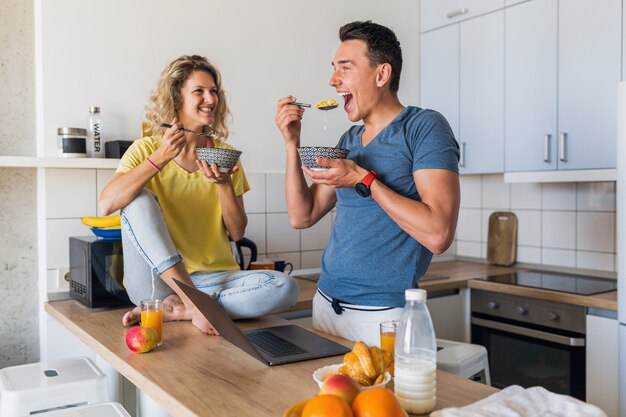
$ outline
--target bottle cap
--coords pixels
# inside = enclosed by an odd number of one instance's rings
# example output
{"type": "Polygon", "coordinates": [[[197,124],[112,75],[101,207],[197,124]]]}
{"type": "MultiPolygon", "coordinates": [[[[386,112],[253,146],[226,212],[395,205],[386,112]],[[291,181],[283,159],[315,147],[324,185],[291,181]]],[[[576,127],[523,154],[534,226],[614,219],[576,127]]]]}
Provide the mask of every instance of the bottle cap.
{"type": "Polygon", "coordinates": [[[91,112],[89,113],[100,113],[100,107],[96,106],[91,106],[89,111],[91,112]]]}
{"type": "Polygon", "coordinates": [[[405,299],[408,301],[425,301],[427,298],[427,292],[423,289],[417,289],[411,288],[413,289],[409,289],[405,290],[405,299]]]}

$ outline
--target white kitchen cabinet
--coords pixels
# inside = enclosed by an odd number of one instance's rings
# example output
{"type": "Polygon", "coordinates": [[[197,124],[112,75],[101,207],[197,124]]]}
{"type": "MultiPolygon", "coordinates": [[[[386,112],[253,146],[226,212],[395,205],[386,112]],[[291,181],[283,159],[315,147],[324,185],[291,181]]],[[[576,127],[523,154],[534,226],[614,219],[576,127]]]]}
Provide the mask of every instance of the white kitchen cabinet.
{"type": "Polygon", "coordinates": [[[450,291],[428,292],[427,305],[433,322],[436,338],[466,343],[470,341],[469,332],[469,289],[458,289],[460,290],[450,291]]]}
{"type": "Polygon", "coordinates": [[[616,85],[621,75],[621,0],[610,0],[599,2],[588,0],[532,0],[506,8],[506,22],[505,71],[506,75],[505,104],[506,135],[505,140],[505,169],[508,172],[615,168],[616,102],[616,85]]]}
{"type": "Polygon", "coordinates": [[[588,313],[586,323],[587,332],[586,337],[586,401],[601,408],[609,417],[618,417],[618,403],[619,399],[618,386],[618,323],[616,319],[588,313]]]}
{"type": "Polygon", "coordinates": [[[452,128],[461,150],[460,172],[466,174],[503,172],[504,168],[503,136],[504,132],[504,11],[499,11],[425,33],[421,34],[421,106],[439,111],[447,118],[452,128]]]}
{"type": "Polygon", "coordinates": [[[498,173],[504,171],[504,17],[504,11],[499,11],[460,23],[460,133],[458,139],[461,150],[460,173],[498,173]]]}
{"type": "Polygon", "coordinates": [[[505,171],[536,171],[556,169],[557,113],[557,27],[554,23],[557,19],[557,0],[534,0],[506,9],[505,14],[506,33],[505,56],[506,81],[505,86],[505,118],[506,122],[505,137],[505,171]],[[528,27],[529,22],[533,22],[532,30],[528,27]]]}
{"type": "Polygon", "coordinates": [[[446,25],[455,23],[493,11],[500,9],[504,7],[504,0],[421,0],[421,31],[424,32],[446,25]]]}
{"type": "Polygon", "coordinates": [[[422,34],[421,39],[421,105],[439,112],[445,116],[453,131],[455,138],[459,138],[459,25],[452,25],[437,30],[422,34]]]}

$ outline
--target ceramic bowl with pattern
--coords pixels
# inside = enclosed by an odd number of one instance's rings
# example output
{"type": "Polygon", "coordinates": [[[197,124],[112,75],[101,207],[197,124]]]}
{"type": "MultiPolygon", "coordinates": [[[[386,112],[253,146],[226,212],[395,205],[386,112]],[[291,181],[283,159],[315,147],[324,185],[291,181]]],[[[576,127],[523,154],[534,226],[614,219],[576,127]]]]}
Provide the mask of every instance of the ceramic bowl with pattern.
{"type": "Polygon", "coordinates": [[[237,162],[242,152],[237,150],[232,149],[218,148],[198,147],[196,150],[198,159],[206,161],[210,165],[215,162],[219,168],[220,172],[228,172],[237,162]]]}
{"type": "Polygon", "coordinates": [[[340,148],[315,146],[310,147],[302,147],[298,148],[298,151],[302,164],[313,170],[324,170],[329,167],[322,167],[316,163],[316,158],[342,159],[346,159],[349,153],[349,150],[340,148]]]}

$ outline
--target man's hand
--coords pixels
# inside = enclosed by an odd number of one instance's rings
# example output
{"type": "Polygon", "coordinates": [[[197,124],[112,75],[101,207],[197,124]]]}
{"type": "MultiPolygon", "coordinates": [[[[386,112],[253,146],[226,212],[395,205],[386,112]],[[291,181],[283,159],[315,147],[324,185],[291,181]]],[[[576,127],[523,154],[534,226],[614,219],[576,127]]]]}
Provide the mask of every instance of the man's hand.
{"type": "Polygon", "coordinates": [[[303,166],[303,170],[313,183],[326,185],[335,188],[352,188],[369,172],[358,165],[353,161],[349,159],[339,159],[317,158],[316,162],[321,166],[329,167],[329,169],[320,171],[315,171],[303,166]]]}
{"type": "Polygon", "coordinates": [[[278,101],[277,110],[275,120],[276,124],[285,140],[286,143],[291,143],[296,145],[296,147],[300,145],[301,122],[304,112],[304,108],[290,104],[288,104],[297,101],[295,97],[290,95],[278,101]]]}

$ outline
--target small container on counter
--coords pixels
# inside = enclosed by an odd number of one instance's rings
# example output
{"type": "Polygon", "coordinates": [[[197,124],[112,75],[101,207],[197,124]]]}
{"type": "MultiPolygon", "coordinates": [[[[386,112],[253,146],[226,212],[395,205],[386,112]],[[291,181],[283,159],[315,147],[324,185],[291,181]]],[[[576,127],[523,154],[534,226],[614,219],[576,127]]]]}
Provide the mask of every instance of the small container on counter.
{"type": "Polygon", "coordinates": [[[87,132],[84,128],[62,127],[57,129],[57,147],[58,145],[60,155],[64,157],[87,157],[87,132]]]}

